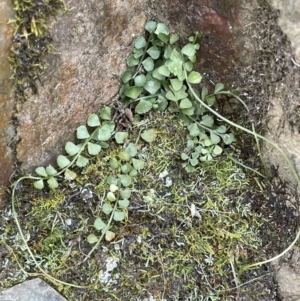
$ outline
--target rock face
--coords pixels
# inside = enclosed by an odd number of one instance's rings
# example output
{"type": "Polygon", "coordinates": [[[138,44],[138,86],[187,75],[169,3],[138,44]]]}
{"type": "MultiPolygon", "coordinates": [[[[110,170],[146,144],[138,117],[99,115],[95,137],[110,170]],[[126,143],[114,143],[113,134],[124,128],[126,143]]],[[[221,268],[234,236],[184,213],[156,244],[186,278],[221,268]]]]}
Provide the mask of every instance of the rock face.
{"type": "MultiPolygon", "coordinates": [[[[291,44],[292,52],[284,43],[278,44],[276,41],[278,34],[272,35],[273,39],[269,40],[268,44],[271,45],[272,50],[276,49],[274,56],[273,65],[270,64],[269,70],[265,70],[270,74],[273,74],[278,77],[269,84],[269,92],[266,91],[267,100],[272,104],[268,113],[268,137],[278,144],[288,156],[293,166],[300,176],[300,154],[299,150],[300,136],[300,112],[299,108],[300,94],[300,0],[289,0],[285,1],[277,0],[267,0],[275,9],[279,10],[279,14],[277,22],[280,28],[286,35],[291,44]]],[[[279,174],[293,186],[297,185],[295,177],[291,172],[282,156],[266,145],[265,152],[270,162],[279,167],[279,174]]]]}
{"type": "Polygon", "coordinates": [[[282,301],[300,301],[300,287],[299,283],[300,267],[300,252],[299,248],[295,248],[295,249],[288,263],[284,263],[279,266],[277,265],[276,267],[278,270],[276,274],[276,278],[279,286],[279,291],[281,298],[282,296],[282,301]]]}
{"type": "Polygon", "coordinates": [[[292,47],[294,52],[295,60],[300,65],[300,0],[267,0],[275,9],[280,10],[280,16],[278,20],[278,23],[282,30],[288,37],[291,42],[292,47]]]}
{"type": "Polygon", "coordinates": [[[154,11],[154,15],[163,22],[167,22],[171,28],[185,38],[198,30],[201,34],[200,42],[201,46],[197,54],[197,60],[201,66],[201,72],[204,77],[216,82],[221,81],[228,83],[239,85],[243,80],[239,71],[240,68],[250,63],[252,59],[251,54],[252,53],[249,38],[244,35],[245,27],[251,22],[252,12],[257,4],[256,0],[244,1],[246,0],[231,0],[227,1],[209,0],[188,1],[178,0],[173,1],[161,0],[163,1],[153,0],[152,5],[154,11]],[[157,7],[161,7],[160,11],[157,7]]]}
{"type": "Polygon", "coordinates": [[[21,301],[25,301],[29,300],[34,301],[68,301],[58,293],[51,287],[45,282],[39,278],[30,280],[26,281],[20,284],[0,292],[0,301],[6,301],[10,300],[21,301]]]}
{"type": "Polygon", "coordinates": [[[0,67],[1,65],[0,72],[0,157],[1,159],[0,184],[8,185],[10,176],[13,172],[13,168],[12,151],[9,145],[14,135],[14,129],[11,120],[13,113],[13,102],[10,98],[11,90],[11,84],[9,80],[10,76],[10,67],[8,59],[8,55],[13,34],[13,26],[7,24],[9,19],[13,17],[14,14],[12,5],[12,1],[6,0],[0,0],[0,67]]]}
{"type": "Polygon", "coordinates": [[[56,49],[55,53],[49,56],[47,60],[49,67],[42,76],[38,95],[31,95],[30,100],[23,104],[17,104],[17,117],[19,125],[17,131],[17,136],[20,141],[16,151],[16,158],[21,164],[22,169],[29,170],[39,165],[44,165],[54,161],[57,155],[62,152],[62,148],[66,141],[73,139],[75,128],[84,123],[88,115],[99,110],[100,104],[107,102],[117,93],[118,89],[119,78],[125,67],[124,63],[131,49],[130,45],[133,39],[133,35],[138,35],[142,33],[146,17],[143,8],[144,0],[135,1],[134,7],[128,5],[123,1],[107,1],[89,2],[83,1],[75,3],[72,10],[61,15],[52,30],[52,35],[56,49]]]}

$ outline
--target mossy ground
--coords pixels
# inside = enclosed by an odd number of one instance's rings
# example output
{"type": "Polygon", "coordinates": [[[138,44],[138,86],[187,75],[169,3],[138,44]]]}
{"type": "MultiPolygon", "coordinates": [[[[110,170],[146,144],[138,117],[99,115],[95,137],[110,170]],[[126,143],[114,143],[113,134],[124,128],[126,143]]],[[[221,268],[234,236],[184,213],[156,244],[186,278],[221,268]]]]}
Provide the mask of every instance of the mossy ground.
{"type": "MultiPolygon", "coordinates": [[[[224,154],[210,162],[205,162],[198,167],[196,172],[188,174],[182,166],[181,153],[185,149],[186,130],[174,115],[153,113],[130,130],[129,142],[136,142],[139,150],[138,157],[146,162],[145,168],[140,172],[131,186],[132,195],[125,222],[112,222],[110,230],[117,234],[112,242],[103,241],[95,252],[85,261],[86,256],[92,247],[86,240],[90,232],[99,235],[93,225],[96,217],[107,218],[101,210],[104,198],[108,190],[107,178],[117,172],[109,167],[108,159],[117,155],[122,146],[113,143],[100,155],[92,159],[88,167],[81,171],[75,182],[62,182],[59,190],[44,192],[35,191],[30,182],[18,188],[17,212],[21,227],[35,258],[51,276],[66,282],[89,287],[84,289],[59,285],[55,287],[69,300],[146,300],[215,300],[234,300],[238,294],[253,288],[253,283],[240,289],[235,289],[237,274],[241,265],[270,257],[286,246],[288,238],[283,242],[279,237],[289,221],[289,228],[297,227],[287,215],[292,214],[285,205],[285,200],[278,197],[287,195],[284,185],[278,179],[272,183],[241,167],[224,154]],[[156,129],[157,138],[150,144],[139,138],[141,129],[156,129]],[[274,198],[276,192],[277,204],[270,204],[274,198]]],[[[1,287],[8,287],[30,277],[38,275],[38,271],[26,249],[17,231],[9,209],[2,212],[1,241],[2,272],[0,279],[1,287]]],[[[244,162],[256,168],[259,162],[248,142],[248,154],[244,154],[244,162]]],[[[265,287],[256,287],[257,300],[263,300],[263,295],[267,293],[265,287]]],[[[230,148],[225,150],[237,158],[240,149],[237,144],[234,151],[230,148]]],[[[252,273],[242,275],[241,282],[255,278],[252,273]]],[[[259,276],[264,269],[255,271],[259,276]]]]}
{"type": "Polygon", "coordinates": [[[46,67],[44,60],[45,55],[53,50],[52,39],[49,32],[49,28],[51,27],[49,20],[57,15],[61,11],[67,9],[63,0],[53,0],[45,1],[39,0],[31,1],[15,0],[14,3],[15,18],[9,21],[14,24],[15,31],[11,51],[9,58],[12,71],[12,80],[14,88],[14,97],[19,101],[23,101],[28,99],[28,95],[32,93],[36,94],[38,93],[37,82],[40,78],[41,73],[46,67]]]}

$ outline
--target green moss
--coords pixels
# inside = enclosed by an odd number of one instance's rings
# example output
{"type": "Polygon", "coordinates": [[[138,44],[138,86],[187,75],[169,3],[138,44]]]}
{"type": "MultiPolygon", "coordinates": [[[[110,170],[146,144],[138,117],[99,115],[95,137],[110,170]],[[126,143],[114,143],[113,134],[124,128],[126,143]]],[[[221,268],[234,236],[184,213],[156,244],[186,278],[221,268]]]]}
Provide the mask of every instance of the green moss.
{"type": "Polygon", "coordinates": [[[66,8],[64,0],[49,0],[45,1],[41,0],[36,1],[30,0],[31,1],[16,0],[14,2],[15,18],[10,22],[14,24],[15,30],[11,52],[9,59],[11,64],[12,74],[12,78],[14,86],[15,97],[19,100],[23,101],[27,99],[27,93],[30,91],[35,94],[37,93],[37,81],[41,73],[46,67],[43,58],[47,53],[53,49],[52,40],[49,31],[49,19],[56,16],[58,12],[66,8]]]}
{"type": "MultiPolygon", "coordinates": [[[[255,181],[225,156],[210,162],[203,163],[193,174],[187,174],[181,165],[180,149],[184,148],[185,129],[177,119],[168,115],[156,113],[153,119],[142,125],[133,128],[129,140],[136,141],[139,150],[138,157],[146,161],[146,167],[135,177],[134,184],[130,187],[133,196],[128,211],[128,215],[125,221],[112,223],[111,230],[117,234],[115,240],[110,243],[104,241],[86,262],[82,262],[91,247],[86,240],[90,233],[98,234],[92,225],[96,217],[107,218],[100,209],[108,189],[107,178],[116,175],[116,171],[109,167],[109,158],[117,158],[122,146],[113,145],[98,156],[94,158],[77,179],[77,187],[83,186],[92,192],[91,197],[87,198],[75,187],[64,186],[63,190],[52,191],[46,196],[38,195],[33,198],[21,224],[26,235],[30,233],[29,246],[44,269],[48,271],[52,276],[67,282],[91,286],[84,291],[64,286],[57,287],[70,300],[78,300],[78,293],[86,300],[134,300],[151,295],[159,301],[164,297],[168,300],[195,300],[211,294],[211,287],[215,291],[214,296],[227,296],[222,291],[231,287],[232,271],[230,265],[233,261],[237,265],[248,261],[248,254],[254,254],[261,243],[258,231],[264,220],[251,210],[251,201],[248,195],[258,191],[255,181]],[[149,144],[138,138],[142,128],[155,128],[159,134],[153,143],[149,144]],[[116,267],[110,271],[109,266],[113,261],[116,267]],[[167,176],[172,180],[172,185],[168,185],[167,176]],[[169,175],[163,176],[165,169],[169,175]],[[196,212],[192,212],[194,205],[196,212]]],[[[34,266],[26,253],[22,252],[21,240],[15,240],[12,247],[20,265],[26,268],[27,272],[34,272],[34,266]]],[[[13,237],[13,229],[9,228],[9,236],[13,237]]],[[[12,244],[8,236],[5,243],[12,244]]],[[[21,207],[18,214],[23,215],[21,207]]]]}

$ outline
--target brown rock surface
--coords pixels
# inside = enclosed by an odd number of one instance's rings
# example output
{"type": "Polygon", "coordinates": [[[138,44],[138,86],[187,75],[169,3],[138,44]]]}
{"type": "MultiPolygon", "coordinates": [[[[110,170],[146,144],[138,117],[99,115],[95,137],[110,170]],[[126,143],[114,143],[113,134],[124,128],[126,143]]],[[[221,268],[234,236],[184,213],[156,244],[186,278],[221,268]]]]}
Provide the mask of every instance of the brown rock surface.
{"type": "Polygon", "coordinates": [[[89,114],[98,110],[101,103],[107,102],[117,93],[120,75],[125,68],[124,62],[131,49],[132,36],[141,34],[145,21],[143,10],[144,0],[136,1],[134,6],[130,6],[123,1],[106,0],[97,2],[87,2],[83,1],[74,3],[72,10],[61,15],[51,31],[57,52],[48,57],[49,67],[42,77],[38,95],[30,95],[30,101],[18,105],[18,113],[17,117],[19,122],[18,133],[17,159],[22,163],[20,168],[28,170],[38,165],[43,165],[53,161],[58,154],[62,152],[63,146],[67,141],[74,138],[74,132],[77,126],[84,123],[89,114]]]}
{"type": "Polygon", "coordinates": [[[12,2],[8,0],[0,0],[0,67],[1,65],[0,72],[0,163],[1,168],[0,171],[0,184],[9,185],[9,178],[13,172],[12,151],[9,144],[14,134],[14,128],[11,120],[13,113],[13,102],[10,97],[11,91],[11,84],[9,80],[10,74],[10,65],[7,57],[11,46],[11,41],[13,33],[13,29],[12,25],[7,25],[8,21],[13,15],[12,2]]]}
{"type": "Polygon", "coordinates": [[[252,11],[257,5],[256,0],[247,1],[245,0],[231,0],[227,1],[209,0],[188,1],[180,0],[171,1],[165,0],[160,1],[153,0],[152,5],[155,15],[164,22],[167,22],[174,31],[178,32],[181,36],[186,38],[194,32],[199,31],[202,36],[200,40],[201,47],[197,54],[198,68],[201,64],[201,73],[211,80],[216,82],[223,81],[227,83],[239,85],[242,80],[239,70],[240,67],[250,63],[251,59],[252,47],[248,37],[243,34],[248,23],[251,23],[252,11]],[[157,7],[161,7],[160,11],[157,7]]]}

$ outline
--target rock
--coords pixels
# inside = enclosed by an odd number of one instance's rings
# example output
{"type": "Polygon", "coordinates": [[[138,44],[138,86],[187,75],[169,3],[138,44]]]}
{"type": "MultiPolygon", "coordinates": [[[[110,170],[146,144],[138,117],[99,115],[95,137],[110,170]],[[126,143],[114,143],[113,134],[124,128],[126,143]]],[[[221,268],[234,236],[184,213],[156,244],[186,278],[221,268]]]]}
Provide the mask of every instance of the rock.
{"type": "Polygon", "coordinates": [[[295,248],[289,261],[285,263],[275,265],[275,269],[277,270],[276,275],[276,279],[278,283],[279,287],[279,294],[283,301],[300,301],[300,284],[299,280],[300,270],[300,252],[299,248],[295,248]]]}
{"type": "Polygon", "coordinates": [[[258,3],[254,0],[250,1],[244,0],[232,0],[228,1],[208,0],[194,1],[176,0],[172,1],[164,0],[152,0],[151,5],[153,17],[166,23],[170,26],[173,31],[179,33],[181,37],[186,38],[196,31],[201,33],[200,43],[201,47],[197,54],[198,67],[200,71],[204,76],[205,83],[218,82],[229,83],[233,85],[239,86],[243,80],[239,70],[240,67],[251,63],[253,50],[252,52],[251,40],[243,34],[248,23],[251,23],[252,12],[258,3]]]}
{"type": "Polygon", "coordinates": [[[8,301],[12,300],[17,301],[29,301],[27,300],[34,301],[68,301],[58,293],[50,286],[45,282],[39,278],[35,279],[29,280],[22,283],[0,292],[0,301],[8,301]]]}
{"type": "MultiPolygon", "coordinates": [[[[279,146],[284,152],[288,157],[286,158],[290,161],[292,168],[294,168],[298,175],[300,174],[300,152],[299,148],[300,142],[300,134],[292,130],[290,124],[286,119],[287,111],[284,104],[281,99],[275,97],[270,101],[272,101],[272,105],[268,113],[269,118],[268,125],[268,132],[266,133],[266,137],[271,140],[279,146]]],[[[264,143],[264,154],[270,164],[277,168],[279,173],[280,177],[287,181],[291,187],[297,187],[297,181],[294,174],[291,169],[284,157],[269,144],[264,143]]]]}
{"type": "Polygon", "coordinates": [[[291,42],[294,53],[294,57],[296,62],[300,65],[300,0],[268,0],[269,2],[275,9],[280,10],[280,16],[278,20],[278,23],[282,30],[288,37],[291,42]]]}
{"type": "Polygon", "coordinates": [[[8,20],[14,16],[12,0],[0,0],[0,67],[1,65],[0,72],[0,156],[1,160],[0,177],[0,185],[8,185],[10,176],[13,172],[13,159],[12,150],[10,146],[11,141],[15,133],[13,124],[12,123],[13,109],[14,103],[10,97],[11,91],[11,84],[9,80],[11,75],[8,57],[9,50],[11,46],[13,33],[13,26],[8,24],[8,20]]]}
{"type": "Polygon", "coordinates": [[[125,68],[125,61],[131,50],[132,46],[133,36],[142,34],[146,18],[143,9],[144,0],[135,1],[134,6],[120,0],[106,0],[93,2],[80,1],[73,4],[72,10],[61,14],[52,29],[53,44],[56,48],[55,53],[48,56],[47,61],[49,65],[42,76],[38,95],[30,95],[30,100],[22,104],[17,104],[17,117],[19,125],[17,131],[17,139],[21,142],[17,145],[16,154],[17,160],[21,162],[21,169],[32,171],[34,167],[51,163],[55,164],[56,156],[63,152],[64,144],[69,140],[73,140],[76,127],[85,123],[88,115],[99,110],[101,104],[109,102],[118,91],[120,77],[125,68]]]}

